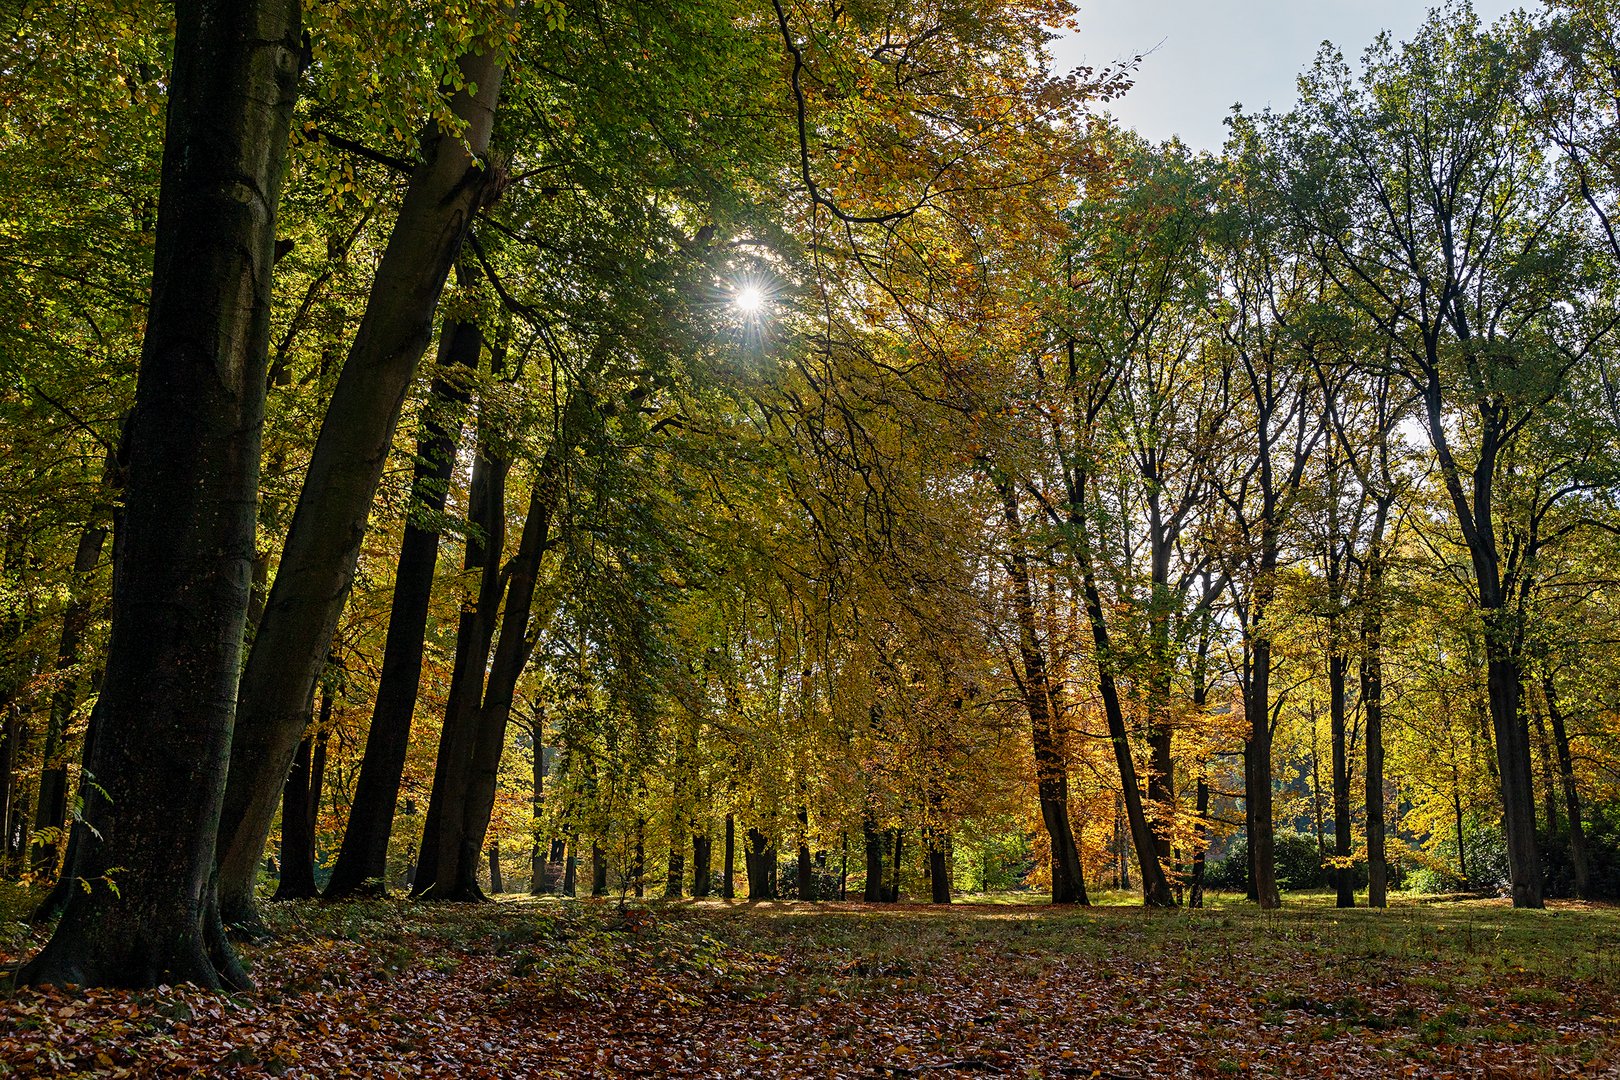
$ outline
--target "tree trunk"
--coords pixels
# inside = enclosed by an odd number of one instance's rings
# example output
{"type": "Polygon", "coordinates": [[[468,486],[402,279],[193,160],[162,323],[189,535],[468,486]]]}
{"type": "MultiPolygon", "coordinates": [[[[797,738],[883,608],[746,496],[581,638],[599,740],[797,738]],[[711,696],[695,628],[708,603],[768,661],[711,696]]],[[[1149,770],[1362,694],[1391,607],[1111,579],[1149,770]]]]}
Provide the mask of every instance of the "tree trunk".
{"type": "Polygon", "coordinates": [[[711,896],[711,877],[712,839],[709,835],[693,833],[693,887],[692,894],[695,899],[703,899],[711,896]]]}
{"type": "Polygon", "coordinates": [[[1250,644],[1250,670],[1244,705],[1251,727],[1246,749],[1246,816],[1248,820],[1251,885],[1256,900],[1262,909],[1280,908],[1280,895],[1276,880],[1271,755],[1270,696],[1271,643],[1268,637],[1258,636],[1250,644]]]}
{"type": "Polygon", "coordinates": [[[863,828],[865,863],[865,885],[862,899],[866,903],[877,903],[883,901],[883,878],[884,846],[882,836],[868,816],[863,822],[863,828]]]}
{"type": "Polygon", "coordinates": [[[406,394],[431,336],[434,311],[471,220],[492,188],[492,172],[477,160],[487,151],[502,74],[496,48],[466,53],[459,62],[461,76],[477,93],[457,93],[450,110],[467,125],[456,136],[430,129],[421,145],[422,159],[413,172],[370,291],[366,310],[336,385],[308,469],[261,622],[241,678],[238,718],[218,854],[221,905],[231,919],[253,919],[253,889],[278,790],[308,719],[307,707],[353,580],[362,542],[406,394]]]}
{"type": "Polygon", "coordinates": [[[667,861],[664,895],[665,899],[677,899],[682,898],[685,870],[684,838],[672,831],[671,841],[667,861]]]}
{"type": "MultiPolygon", "coordinates": [[[[35,820],[35,830],[56,830],[57,837],[38,844],[31,860],[35,875],[54,876],[68,825],[68,771],[65,744],[69,723],[78,700],[78,665],[82,639],[91,617],[91,576],[97,567],[109,529],[98,521],[84,527],[76,548],[70,599],[63,613],[56,668],[62,682],[52,695],[49,719],[45,732],[35,820]]],[[[104,470],[103,489],[108,488],[117,465],[111,452],[104,470]]]]}
{"type": "Polygon", "coordinates": [[[533,734],[532,786],[531,805],[534,833],[531,842],[529,895],[534,896],[545,895],[548,891],[547,875],[548,863],[545,857],[545,848],[540,835],[540,822],[544,806],[544,784],[546,769],[545,749],[541,742],[542,732],[540,719],[536,718],[533,734]]]}
{"type": "Polygon", "coordinates": [[[456,649],[419,857],[418,872],[412,885],[416,896],[437,881],[441,833],[445,820],[461,820],[473,749],[477,736],[478,711],[490,645],[495,632],[496,615],[504,585],[501,573],[506,526],[505,492],[511,461],[490,452],[491,431],[481,431],[468,494],[469,529],[464,548],[463,571],[480,570],[478,599],[464,607],[459,618],[456,649]]]}
{"type": "Polygon", "coordinates": [[[596,897],[604,897],[608,894],[607,865],[606,853],[599,843],[593,840],[592,849],[592,881],[591,896],[596,897]]]}
{"type": "Polygon", "coordinates": [[[722,899],[731,901],[735,896],[735,831],[734,814],[728,813],[725,817],[725,825],[722,882],[722,899]]]}
{"type": "Polygon", "coordinates": [[[1020,689],[1030,721],[1041,817],[1049,838],[1052,903],[1089,905],[1077,845],[1069,818],[1067,771],[1055,725],[1053,699],[1043,645],[1040,641],[1016,495],[1010,482],[1003,480],[997,482],[1003,502],[1003,513],[1009,529],[1009,553],[1004,562],[1012,586],[1015,612],[1019,628],[1019,656],[1023,669],[1020,689]]]}
{"type": "MultiPolygon", "coordinates": [[[[62,869],[53,888],[30,915],[30,921],[37,924],[55,920],[61,915],[72,893],[78,890],[78,854],[86,842],[86,832],[83,820],[76,820],[69,831],[62,869]]],[[[93,761],[98,732],[104,719],[104,714],[93,712],[87,725],[82,755],[84,762],[93,761]]],[[[94,790],[93,776],[85,769],[81,769],[78,786],[80,806],[87,809],[94,790]]]]}
{"type": "Polygon", "coordinates": [[[469,397],[457,380],[457,369],[476,370],[482,340],[476,324],[448,319],[442,328],[436,376],[424,412],[413,473],[410,506],[400,548],[379,683],[347,827],[325,894],[329,900],[351,895],[371,884],[380,892],[386,872],[388,846],[406,760],[422,668],[424,640],[440,539],[436,521],[444,510],[461,428],[460,414],[469,397]]]}
{"type": "Polygon", "coordinates": [[[938,836],[930,835],[928,849],[931,902],[937,904],[950,904],[952,900],[947,846],[938,836]]]}
{"type": "Polygon", "coordinates": [[[1329,659],[1330,713],[1334,831],[1336,906],[1342,908],[1355,907],[1354,873],[1349,864],[1351,850],[1350,780],[1348,769],[1346,681],[1349,658],[1336,651],[1329,659]]]}
{"type": "MultiPolygon", "coordinates": [[[[531,493],[518,551],[503,569],[506,584],[501,623],[480,705],[476,709],[483,666],[468,671],[462,706],[474,715],[470,755],[464,767],[451,769],[442,786],[433,877],[419,876],[417,895],[444,900],[479,900],[475,863],[493,811],[500,760],[517,684],[536,640],[529,627],[533,597],[561,489],[562,448],[554,442],[540,468],[531,493]]],[[[440,778],[436,770],[434,792],[441,792],[440,778]]],[[[429,828],[433,826],[434,807],[430,806],[429,828]]],[[[441,754],[441,765],[453,766],[441,754]]]]}
{"type": "Polygon", "coordinates": [[[562,890],[562,895],[575,898],[577,890],[576,882],[578,861],[577,857],[578,837],[576,833],[567,841],[562,890]]]}
{"type": "Polygon", "coordinates": [[[800,807],[798,814],[800,829],[800,838],[798,846],[796,871],[798,886],[798,898],[802,900],[814,901],[818,899],[815,888],[814,871],[810,849],[807,842],[808,820],[808,808],[800,807]]]}
{"type": "Polygon", "coordinates": [[[284,790],[280,855],[280,877],[273,901],[312,899],[319,893],[315,879],[316,853],[316,836],[334,700],[329,690],[323,689],[319,719],[300,744],[284,790]]]}
{"type": "Polygon", "coordinates": [[[1591,899],[1589,859],[1584,831],[1582,813],[1575,781],[1571,748],[1563,713],[1559,705],[1555,681],[1550,672],[1543,676],[1543,687],[1556,751],[1568,818],[1571,855],[1577,898],[1591,899]]]}
{"type": "Polygon", "coordinates": [[[1123,712],[1111,667],[1113,650],[1100,595],[1088,566],[1082,569],[1082,584],[1087,614],[1097,651],[1099,687],[1104,706],[1105,717],[1119,772],[1126,819],[1137,855],[1145,905],[1152,907],[1174,907],[1175,903],[1158,853],[1158,841],[1147,819],[1137,778],[1123,712]]]}
{"type": "Polygon", "coordinates": [[[775,850],[769,847],[766,837],[759,830],[750,828],[748,832],[749,848],[749,899],[754,900],[778,900],[775,876],[775,850]]]}
{"type": "Polygon", "coordinates": [[[549,846],[547,894],[563,895],[563,869],[568,851],[566,838],[558,837],[552,840],[549,846]]]}
{"type": "Polygon", "coordinates": [[[893,863],[893,882],[885,891],[885,902],[892,903],[898,903],[900,899],[903,845],[903,829],[895,829],[894,834],[893,863]]]}
{"type": "Polygon", "coordinates": [[[300,5],[289,0],[179,0],[177,8],[151,297],[129,441],[129,473],[106,670],[96,708],[102,728],[85,768],[95,781],[86,817],[93,830],[76,855],[76,871],[88,887],[72,891],[52,939],[17,976],[21,984],[150,986],[184,980],[215,988],[249,982],[223,938],[212,874],[253,561],[276,212],[300,65],[300,5]]]}
{"type": "Polygon", "coordinates": [[[644,897],[645,885],[645,822],[643,818],[637,822],[637,832],[632,865],[633,893],[638,899],[644,897]]]}
{"type": "Polygon", "coordinates": [[[1367,579],[1369,600],[1363,624],[1363,656],[1361,664],[1361,688],[1365,725],[1364,737],[1366,754],[1365,787],[1365,814],[1368,860],[1368,906],[1381,909],[1387,905],[1387,865],[1384,808],[1384,764],[1382,682],[1382,562],[1376,547],[1382,528],[1374,537],[1375,548],[1368,558],[1367,579]]]}
{"type": "Polygon", "coordinates": [[[1542,774],[1542,795],[1547,836],[1556,835],[1559,830],[1559,817],[1558,804],[1560,795],[1555,756],[1541,710],[1537,706],[1533,696],[1528,696],[1526,703],[1530,719],[1534,726],[1542,774]]]}
{"type": "Polygon", "coordinates": [[[1195,809],[1199,822],[1195,827],[1197,848],[1192,865],[1188,907],[1193,908],[1203,908],[1204,884],[1207,866],[1208,828],[1206,824],[1210,791],[1207,777],[1200,776],[1196,784],[1195,809]]]}
{"type": "Polygon", "coordinates": [[[1518,658],[1499,641],[1509,632],[1502,625],[1509,621],[1505,609],[1487,613],[1487,674],[1491,717],[1504,811],[1503,821],[1509,865],[1511,889],[1514,907],[1543,908],[1542,873],[1535,832],[1535,805],[1527,725],[1520,713],[1521,673],[1518,658]]]}
{"type": "Polygon", "coordinates": [[[314,825],[311,813],[311,761],[313,738],[307,735],[299,744],[290,773],[284,786],[281,839],[279,854],[280,878],[272,899],[278,901],[308,899],[318,895],[315,879],[314,825]]]}
{"type": "Polygon", "coordinates": [[[487,851],[490,880],[490,891],[492,895],[504,892],[505,888],[501,872],[499,848],[498,842],[490,842],[487,851]]]}

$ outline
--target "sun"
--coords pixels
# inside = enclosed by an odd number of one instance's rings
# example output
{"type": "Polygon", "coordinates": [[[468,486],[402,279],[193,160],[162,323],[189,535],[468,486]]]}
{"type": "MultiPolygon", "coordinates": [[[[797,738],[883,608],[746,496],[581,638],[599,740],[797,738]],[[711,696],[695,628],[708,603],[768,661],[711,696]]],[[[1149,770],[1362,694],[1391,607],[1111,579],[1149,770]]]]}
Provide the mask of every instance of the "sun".
{"type": "Polygon", "coordinates": [[[765,305],[765,296],[762,290],[755,286],[744,286],[736,290],[733,297],[733,305],[740,314],[746,317],[754,316],[760,313],[765,305]]]}

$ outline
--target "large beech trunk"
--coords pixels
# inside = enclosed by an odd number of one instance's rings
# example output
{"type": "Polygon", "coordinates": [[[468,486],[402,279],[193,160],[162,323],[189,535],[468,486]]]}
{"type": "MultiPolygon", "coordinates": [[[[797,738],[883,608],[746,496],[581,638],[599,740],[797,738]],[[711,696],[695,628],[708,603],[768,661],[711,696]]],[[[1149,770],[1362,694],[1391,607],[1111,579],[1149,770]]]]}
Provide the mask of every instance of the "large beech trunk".
{"type": "Polygon", "coordinates": [[[808,845],[808,809],[801,806],[798,812],[800,835],[797,851],[796,871],[798,899],[814,901],[818,899],[815,887],[814,872],[812,854],[808,845]]]}
{"type": "Polygon", "coordinates": [[[96,781],[85,813],[91,827],[75,855],[75,871],[86,887],[73,890],[50,942],[18,975],[21,983],[145,986],[184,980],[211,987],[247,984],[246,975],[223,940],[212,877],[251,581],[277,207],[300,57],[300,9],[295,0],[178,0],[151,296],[129,440],[129,470],[106,670],[96,708],[100,730],[84,767],[96,781]]]}
{"type": "Polygon", "coordinates": [[[591,896],[596,897],[605,897],[608,892],[608,872],[606,853],[599,843],[593,840],[592,847],[592,885],[591,896]]]}
{"type": "Polygon", "coordinates": [[[318,895],[315,877],[313,817],[310,796],[310,781],[313,740],[307,736],[299,744],[292,767],[284,786],[278,884],[272,899],[276,901],[307,899],[318,895]]]}
{"type": "Polygon", "coordinates": [[[308,717],[308,705],[354,577],[359,552],[407,391],[431,337],[433,313],[471,220],[492,188],[493,172],[476,159],[487,150],[503,72],[494,49],[462,56],[459,74],[477,93],[459,92],[452,101],[452,112],[467,125],[458,136],[430,130],[372,285],[366,309],[328,407],[255,639],[241,678],[238,719],[218,853],[220,900],[228,920],[253,920],[253,890],[276,799],[308,717]]]}
{"type": "Polygon", "coordinates": [[[750,828],[747,834],[749,845],[745,852],[749,882],[749,899],[754,900],[778,900],[776,866],[777,854],[774,847],[769,846],[767,838],[759,830],[750,828]]]}
{"type": "Polygon", "coordinates": [[[684,850],[685,840],[676,829],[672,835],[667,861],[664,895],[665,899],[677,899],[683,896],[685,869],[685,854],[684,850]]]}
{"type": "Polygon", "coordinates": [[[949,867],[948,833],[943,836],[931,832],[928,836],[928,853],[931,902],[937,904],[950,904],[952,900],[949,867]]]}
{"type": "Polygon", "coordinates": [[[386,872],[387,851],[406,760],[422,668],[424,640],[440,537],[433,522],[443,513],[461,427],[459,414],[469,399],[457,380],[458,370],[475,370],[483,340],[475,323],[447,320],[441,330],[438,363],[441,374],[433,382],[419,440],[411,490],[411,513],[406,522],[399,555],[379,683],[365,749],[344,837],[325,895],[330,899],[351,895],[372,883],[381,892],[386,872]]]}

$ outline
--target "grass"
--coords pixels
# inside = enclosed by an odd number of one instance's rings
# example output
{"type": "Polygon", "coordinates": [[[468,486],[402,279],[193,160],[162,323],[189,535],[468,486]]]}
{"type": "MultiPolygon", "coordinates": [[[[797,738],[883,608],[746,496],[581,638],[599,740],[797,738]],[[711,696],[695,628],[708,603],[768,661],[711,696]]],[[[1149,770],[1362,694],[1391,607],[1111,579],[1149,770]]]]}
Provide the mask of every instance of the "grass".
{"type": "MultiPolygon", "coordinates": [[[[0,1004],[0,1075],[240,1076],[417,1075],[1152,1076],[1614,1075],[1619,1064],[1620,910],[1580,904],[1526,913],[1489,900],[1424,903],[1401,897],[1388,911],[1336,910],[1330,896],[1292,894],[1282,911],[1264,912],[1224,895],[1204,911],[1151,912],[1119,902],[1059,911],[1016,894],[951,906],[682,901],[622,909],[615,903],[514,899],[476,908],[395,903],[268,905],[277,941],[248,948],[261,988],[225,999],[183,988],[141,993],[21,994],[0,1004]]],[[[39,941],[0,937],[0,964],[39,941]]]]}

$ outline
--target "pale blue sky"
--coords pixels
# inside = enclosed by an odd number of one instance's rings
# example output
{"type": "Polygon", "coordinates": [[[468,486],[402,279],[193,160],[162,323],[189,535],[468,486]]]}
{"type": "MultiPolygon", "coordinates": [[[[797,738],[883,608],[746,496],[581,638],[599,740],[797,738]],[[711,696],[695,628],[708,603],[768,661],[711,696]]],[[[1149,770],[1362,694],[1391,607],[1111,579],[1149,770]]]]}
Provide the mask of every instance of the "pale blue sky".
{"type": "MultiPolygon", "coordinates": [[[[1295,78],[1312,61],[1322,40],[1331,40],[1353,61],[1382,29],[1389,29],[1398,39],[1407,37],[1421,24],[1432,4],[1423,0],[1093,0],[1082,0],[1079,33],[1053,43],[1056,66],[1064,70],[1080,64],[1098,66],[1156,48],[1140,65],[1135,88],[1107,108],[1126,125],[1157,142],[1176,134],[1194,148],[1216,150],[1225,141],[1224,119],[1235,101],[1254,112],[1268,105],[1281,110],[1295,103],[1295,78]]],[[[1475,0],[1475,11],[1487,22],[1514,8],[1539,6],[1528,0],[1475,0]]]]}

